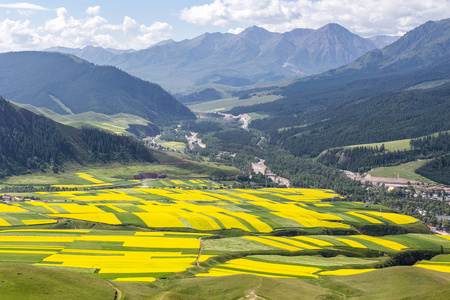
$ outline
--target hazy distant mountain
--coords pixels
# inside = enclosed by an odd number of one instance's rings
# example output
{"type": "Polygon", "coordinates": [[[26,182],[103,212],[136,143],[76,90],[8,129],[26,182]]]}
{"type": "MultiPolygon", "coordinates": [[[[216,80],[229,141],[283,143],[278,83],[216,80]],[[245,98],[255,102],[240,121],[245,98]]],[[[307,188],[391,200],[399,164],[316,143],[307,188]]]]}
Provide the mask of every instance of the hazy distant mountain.
{"type": "MultiPolygon", "coordinates": [[[[170,90],[209,83],[217,83],[234,86],[243,86],[261,82],[269,82],[300,75],[304,76],[323,72],[350,63],[369,51],[378,48],[382,48],[397,38],[393,37],[378,37],[366,39],[350,32],[339,24],[329,24],[316,30],[308,29],[297,29],[284,33],[276,33],[254,26],[249,28],[238,34],[206,33],[195,38],[176,42],[172,40],[165,41],[143,50],[111,56],[111,52],[106,53],[100,49],[94,48],[98,52],[95,56],[88,51],[68,52],[95,63],[113,65],[141,78],[158,83],[170,90]]],[[[67,52],[66,48],[60,51],[67,52]]]]}
{"type": "Polygon", "coordinates": [[[399,36],[395,36],[379,35],[381,36],[376,36],[368,38],[374,43],[375,47],[381,49],[390,44],[394,42],[400,38],[399,36]]]}
{"type": "Polygon", "coordinates": [[[439,21],[430,21],[405,34],[401,39],[380,50],[375,50],[362,57],[353,63],[337,71],[344,72],[351,69],[364,69],[379,72],[388,73],[405,72],[441,64],[448,61],[450,54],[450,19],[446,19],[439,21]]]}
{"type": "Polygon", "coordinates": [[[428,22],[407,33],[395,42],[382,49],[376,49],[369,52],[348,65],[316,75],[298,79],[297,81],[284,87],[280,87],[278,92],[285,98],[275,102],[257,105],[252,107],[240,108],[240,111],[256,110],[268,113],[275,111],[279,114],[295,114],[308,109],[312,106],[325,108],[331,104],[337,105],[356,98],[391,91],[400,91],[427,82],[440,81],[450,79],[450,18],[440,21],[428,22]]]}
{"type": "Polygon", "coordinates": [[[126,53],[131,53],[136,51],[132,49],[126,50],[121,50],[91,46],[87,46],[83,48],[52,47],[43,50],[49,52],[58,52],[72,54],[78,57],[88,61],[99,65],[103,65],[110,61],[114,56],[126,53]]]}
{"type": "Polygon", "coordinates": [[[196,118],[192,112],[159,86],[132,76],[114,67],[108,66],[98,66],[71,55],[52,52],[14,52],[0,54],[0,94],[5,97],[17,102],[30,104],[39,107],[46,107],[60,114],[80,113],[90,111],[108,114],[127,113],[137,115],[159,125],[175,120],[196,118]]]}

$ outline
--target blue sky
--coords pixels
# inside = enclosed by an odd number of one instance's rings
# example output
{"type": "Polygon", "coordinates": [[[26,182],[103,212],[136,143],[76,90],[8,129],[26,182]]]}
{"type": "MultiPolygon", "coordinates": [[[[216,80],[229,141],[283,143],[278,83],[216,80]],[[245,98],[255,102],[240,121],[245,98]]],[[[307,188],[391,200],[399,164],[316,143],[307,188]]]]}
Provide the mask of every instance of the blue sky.
{"type": "Polygon", "coordinates": [[[450,0],[268,0],[168,0],[164,1],[150,0],[48,0],[19,2],[0,0],[0,52],[24,50],[41,50],[53,46],[82,47],[90,45],[122,49],[144,49],[162,40],[173,39],[177,41],[197,36],[205,32],[225,32],[238,33],[245,28],[255,25],[271,31],[284,32],[297,28],[309,28],[316,29],[329,23],[338,23],[353,32],[365,37],[384,34],[389,35],[401,35],[429,20],[438,20],[450,17],[450,0]]]}

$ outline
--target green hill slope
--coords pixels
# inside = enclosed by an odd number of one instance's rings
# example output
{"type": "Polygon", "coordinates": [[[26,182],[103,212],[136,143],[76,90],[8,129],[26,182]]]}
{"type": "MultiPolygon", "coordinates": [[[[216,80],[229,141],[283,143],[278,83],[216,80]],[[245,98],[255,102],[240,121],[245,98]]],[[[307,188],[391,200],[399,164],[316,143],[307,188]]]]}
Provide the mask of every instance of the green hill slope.
{"type": "Polygon", "coordinates": [[[5,300],[20,299],[26,299],[31,300],[36,299],[64,299],[68,300],[73,299],[90,299],[94,300],[103,299],[115,299],[115,289],[103,280],[65,270],[58,270],[21,264],[0,264],[0,298],[5,300]]]}
{"type": "Polygon", "coordinates": [[[160,125],[172,120],[191,119],[195,118],[192,112],[159,86],[132,76],[114,67],[108,66],[97,66],[74,56],[48,52],[13,52],[0,54],[0,88],[2,96],[21,103],[25,103],[40,107],[46,107],[60,114],[80,113],[90,111],[108,114],[127,113],[137,115],[157,124],[160,125]]]}
{"type": "Polygon", "coordinates": [[[151,162],[155,161],[152,152],[144,146],[126,137],[109,134],[105,132],[93,129],[78,129],[60,124],[22,108],[15,107],[9,102],[0,98],[0,177],[11,175],[23,174],[35,170],[44,170],[51,167],[57,173],[65,163],[75,163],[80,164],[119,161],[142,161],[151,162]]]}
{"type": "Polygon", "coordinates": [[[145,299],[184,299],[238,299],[252,296],[267,299],[279,299],[280,295],[285,299],[399,299],[443,299],[449,295],[450,289],[450,278],[447,274],[413,267],[393,267],[356,275],[344,276],[328,276],[319,280],[305,280],[259,277],[251,275],[239,275],[209,278],[196,278],[180,280],[164,288],[163,291],[145,299]]]}
{"type": "Polygon", "coordinates": [[[28,104],[22,104],[14,102],[14,104],[24,108],[39,115],[42,115],[55,121],[60,123],[78,128],[87,127],[94,127],[102,129],[108,132],[113,132],[118,134],[133,135],[137,137],[155,136],[160,133],[160,129],[156,125],[141,117],[134,115],[121,113],[112,115],[108,115],[91,111],[78,114],[63,115],[55,113],[55,112],[47,108],[38,108],[28,104]]]}

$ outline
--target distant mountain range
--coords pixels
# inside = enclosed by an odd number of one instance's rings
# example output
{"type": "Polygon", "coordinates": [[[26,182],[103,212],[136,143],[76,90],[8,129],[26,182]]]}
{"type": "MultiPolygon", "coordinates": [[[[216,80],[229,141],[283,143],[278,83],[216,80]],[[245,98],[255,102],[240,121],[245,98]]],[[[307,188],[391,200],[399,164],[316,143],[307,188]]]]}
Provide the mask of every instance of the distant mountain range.
{"type": "Polygon", "coordinates": [[[347,145],[368,143],[418,137],[440,131],[450,130],[450,102],[448,98],[450,94],[450,18],[439,21],[430,21],[405,34],[402,38],[381,50],[373,50],[349,65],[317,75],[301,79],[287,86],[267,88],[267,92],[280,94],[283,98],[273,102],[246,107],[235,108],[230,111],[234,114],[256,112],[270,117],[253,121],[250,126],[271,133],[271,141],[284,145],[297,155],[316,155],[327,148],[347,145]]]}
{"type": "Polygon", "coordinates": [[[369,52],[352,63],[342,67],[319,74],[300,79],[289,85],[279,88],[278,93],[284,96],[283,100],[242,109],[263,111],[272,115],[277,114],[297,114],[313,108],[334,106],[364,97],[392,91],[401,91],[423,83],[450,79],[450,18],[439,21],[430,21],[407,33],[400,39],[381,50],[377,49],[369,52]]]}
{"type": "Polygon", "coordinates": [[[143,79],[160,84],[165,88],[172,90],[210,83],[216,83],[233,86],[244,86],[264,82],[269,82],[295,76],[303,76],[320,73],[352,62],[369,51],[377,48],[381,48],[395,41],[399,37],[379,36],[371,38],[363,38],[350,32],[339,24],[329,24],[316,30],[308,29],[297,29],[284,33],[276,33],[254,26],[249,28],[238,34],[206,33],[193,39],[176,42],[172,40],[165,41],[144,50],[119,52],[102,48],[89,46],[83,49],[73,49],[57,47],[48,50],[72,54],[99,65],[112,65],[143,79]]]}
{"type": "Polygon", "coordinates": [[[77,114],[90,111],[111,115],[121,113],[126,113],[139,116],[157,125],[162,125],[172,121],[195,118],[194,114],[160,86],[130,75],[112,66],[98,66],[69,54],[64,54],[53,52],[11,52],[0,54],[0,95],[19,103],[30,104],[37,107],[45,107],[61,114],[77,114]]]}

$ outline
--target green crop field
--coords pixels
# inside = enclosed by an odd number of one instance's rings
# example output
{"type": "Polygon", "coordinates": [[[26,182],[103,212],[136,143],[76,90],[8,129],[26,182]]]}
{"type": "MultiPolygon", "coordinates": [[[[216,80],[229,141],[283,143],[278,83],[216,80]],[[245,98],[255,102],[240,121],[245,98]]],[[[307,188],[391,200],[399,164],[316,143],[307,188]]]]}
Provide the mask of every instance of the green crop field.
{"type": "Polygon", "coordinates": [[[129,135],[133,135],[127,131],[131,124],[143,125],[145,126],[152,122],[141,117],[134,115],[122,113],[111,115],[107,115],[90,111],[78,114],[61,115],[49,110],[45,108],[39,108],[26,104],[15,103],[18,105],[38,114],[43,115],[60,123],[79,128],[90,126],[118,134],[129,135]]]}
{"type": "MultiPolygon", "coordinates": [[[[350,145],[343,148],[364,147],[377,147],[379,148],[384,144],[386,150],[390,151],[394,151],[411,150],[410,141],[412,139],[404,139],[400,140],[391,141],[376,143],[362,144],[354,145],[350,145]]],[[[440,133],[435,133],[431,135],[437,136],[440,133]]],[[[445,131],[443,132],[447,132],[449,131],[445,131]]]]}
{"type": "Polygon", "coordinates": [[[156,139],[155,142],[156,144],[161,146],[167,148],[173,149],[178,151],[182,150],[186,148],[186,143],[169,141],[160,140],[156,139]]]}
{"type": "Polygon", "coordinates": [[[197,112],[215,112],[224,110],[225,111],[237,106],[248,106],[262,103],[271,102],[280,99],[280,96],[274,95],[262,95],[258,94],[248,99],[231,98],[216,100],[195,104],[187,105],[190,110],[197,112]]]}
{"type": "Polygon", "coordinates": [[[396,166],[388,167],[379,167],[374,169],[369,172],[369,174],[375,177],[400,178],[409,180],[422,181],[428,183],[434,183],[433,181],[422,176],[414,172],[417,169],[421,166],[426,163],[426,160],[419,161],[415,161],[402,164],[396,166]]]}
{"type": "Polygon", "coordinates": [[[353,145],[345,147],[345,148],[364,147],[377,147],[379,148],[384,144],[386,150],[390,151],[411,150],[410,143],[410,139],[402,139],[404,140],[388,141],[390,142],[375,143],[365,144],[353,145]]]}
{"type": "Polygon", "coordinates": [[[133,164],[111,164],[107,166],[89,166],[84,168],[79,166],[75,166],[71,170],[69,166],[66,171],[56,174],[50,171],[45,173],[40,172],[7,178],[0,183],[5,186],[12,185],[87,185],[91,183],[78,176],[77,173],[87,173],[100,180],[111,185],[133,184],[128,180],[132,180],[134,175],[141,173],[155,173],[175,178],[209,178],[214,174],[218,174],[224,176],[230,176],[238,174],[239,171],[235,168],[227,166],[208,163],[202,163],[186,160],[184,156],[178,157],[176,153],[165,154],[157,154],[163,157],[158,160],[165,162],[164,164],[151,164],[147,163],[133,164]]]}

